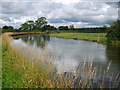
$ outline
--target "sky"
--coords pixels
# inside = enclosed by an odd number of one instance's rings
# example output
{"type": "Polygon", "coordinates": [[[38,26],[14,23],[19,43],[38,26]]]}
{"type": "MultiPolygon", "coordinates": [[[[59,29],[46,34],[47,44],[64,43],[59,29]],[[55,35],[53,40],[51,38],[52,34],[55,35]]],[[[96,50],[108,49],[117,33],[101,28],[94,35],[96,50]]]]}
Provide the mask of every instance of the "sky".
{"type": "Polygon", "coordinates": [[[29,20],[35,20],[40,17],[46,17],[48,22],[48,24],[53,25],[57,27],[61,26],[65,26],[74,25],[74,27],[78,28],[89,27],[99,27],[107,25],[108,26],[118,19],[118,0],[83,0],[85,1],[81,0],[2,0],[0,3],[0,8],[1,6],[0,13],[0,27],[4,26],[5,25],[12,26],[15,28],[19,28],[21,24],[29,20]]]}

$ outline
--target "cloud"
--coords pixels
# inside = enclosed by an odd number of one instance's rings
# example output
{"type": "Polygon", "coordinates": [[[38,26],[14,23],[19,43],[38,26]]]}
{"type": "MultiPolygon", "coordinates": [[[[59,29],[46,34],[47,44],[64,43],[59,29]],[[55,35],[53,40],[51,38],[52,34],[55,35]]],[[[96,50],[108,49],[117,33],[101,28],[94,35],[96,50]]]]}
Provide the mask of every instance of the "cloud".
{"type": "Polygon", "coordinates": [[[67,5],[72,3],[76,3],[80,1],[83,1],[81,0],[52,0],[52,1],[60,3],[65,4],[67,5]]]}
{"type": "Polygon", "coordinates": [[[35,2],[46,1],[50,1],[59,2],[64,4],[67,3],[68,5],[68,3],[72,4],[70,3],[81,2],[79,1],[84,2],[119,2],[119,0],[0,0],[3,2],[35,2]]]}
{"type": "Polygon", "coordinates": [[[0,26],[5,26],[3,25],[12,26],[16,28],[20,27],[21,24],[27,21],[33,19],[31,20],[36,20],[38,18],[36,17],[32,17],[22,16],[24,17],[17,18],[11,17],[7,19],[0,19],[0,26]]]}
{"type": "Polygon", "coordinates": [[[108,25],[112,23],[116,20],[118,19],[118,12],[117,7],[118,3],[114,2],[80,2],[80,0],[47,0],[36,2],[30,2],[30,0],[28,0],[25,2],[18,2],[17,1],[15,2],[2,2],[2,12],[1,10],[0,16],[2,16],[2,22],[0,22],[0,26],[7,25],[12,25],[16,27],[19,27],[20,25],[21,24],[28,20],[35,20],[39,17],[45,16],[49,22],[49,24],[57,26],[63,25],[67,25],[74,24],[76,28],[77,27],[87,27],[94,26],[92,27],[99,26],[108,25]]]}

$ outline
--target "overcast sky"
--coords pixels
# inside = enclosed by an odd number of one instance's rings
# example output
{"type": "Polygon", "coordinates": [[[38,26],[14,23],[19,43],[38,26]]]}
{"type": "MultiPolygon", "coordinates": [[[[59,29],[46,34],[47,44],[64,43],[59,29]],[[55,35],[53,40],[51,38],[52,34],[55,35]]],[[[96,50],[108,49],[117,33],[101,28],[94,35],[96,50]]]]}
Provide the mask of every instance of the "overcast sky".
{"type": "Polygon", "coordinates": [[[49,23],[47,24],[53,25],[57,27],[63,25],[73,25],[78,28],[81,27],[95,27],[99,26],[108,25],[112,23],[118,19],[118,3],[114,1],[119,1],[117,0],[111,0],[115,2],[105,2],[102,0],[102,2],[97,2],[99,1],[90,2],[94,0],[90,0],[88,1],[84,0],[84,2],[81,0],[26,0],[22,1],[22,0],[18,2],[18,0],[3,0],[0,5],[1,8],[0,13],[1,18],[0,19],[0,26],[9,25],[13,26],[16,28],[20,27],[21,24],[29,20],[35,20],[39,17],[46,17],[49,23]]]}

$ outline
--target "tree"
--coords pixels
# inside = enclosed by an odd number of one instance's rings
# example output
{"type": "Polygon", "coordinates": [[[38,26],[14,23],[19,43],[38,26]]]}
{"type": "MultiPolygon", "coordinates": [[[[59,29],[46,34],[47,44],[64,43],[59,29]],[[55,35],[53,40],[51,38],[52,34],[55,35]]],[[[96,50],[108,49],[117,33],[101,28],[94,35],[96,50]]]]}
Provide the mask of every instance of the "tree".
{"type": "Polygon", "coordinates": [[[64,26],[59,26],[58,29],[60,30],[64,30],[64,26]]]}
{"type": "Polygon", "coordinates": [[[47,22],[45,17],[42,17],[38,18],[35,22],[35,26],[40,30],[42,30],[42,27],[48,23],[49,22],[47,22]]]}
{"type": "Polygon", "coordinates": [[[9,29],[9,27],[7,26],[3,26],[2,29],[9,29]]]}
{"type": "Polygon", "coordinates": [[[29,25],[29,30],[33,30],[34,28],[34,21],[30,20],[31,21],[27,21],[28,27],[29,25]]]}
{"type": "Polygon", "coordinates": [[[26,22],[22,24],[21,27],[22,30],[29,30],[29,24],[26,22]]]}
{"type": "Polygon", "coordinates": [[[74,25],[71,25],[69,26],[70,30],[74,30],[74,25]]]}
{"type": "Polygon", "coordinates": [[[109,42],[114,41],[119,41],[120,39],[120,20],[118,20],[112,24],[107,30],[107,39],[109,42]]]}
{"type": "Polygon", "coordinates": [[[15,31],[13,27],[11,26],[3,26],[2,29],[2,33],[7,32],[14,32],[15,31]]]}
{"type": "Polygon", "coordinates": [[[68,26],[66,26],[65,25],[64,30],[69,30],[68,26]]]}
{"type": "Polygon", "coordinates": [[[59,26],[58,29],[61,30],[69,30],[68,26],[59,26]]]}
{"type": "Polygon", "coordinates": [[[8,26],[8,28],[13,30],[14,28],[12,26],[8,26]]]}
{"type": "Polygon", "coordinates": [[[57,28],[53,26],[49,25],[44,25],[42,28],[43,31],[48,30],[56,30],[57,28]]]}

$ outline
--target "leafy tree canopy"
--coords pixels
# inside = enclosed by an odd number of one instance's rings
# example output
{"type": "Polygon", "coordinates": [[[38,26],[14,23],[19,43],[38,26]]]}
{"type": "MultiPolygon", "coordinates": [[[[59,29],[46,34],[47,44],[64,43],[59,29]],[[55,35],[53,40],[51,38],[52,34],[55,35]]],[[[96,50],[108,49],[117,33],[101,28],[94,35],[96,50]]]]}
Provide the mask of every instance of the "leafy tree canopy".
{"type": "Polygon", "coordinates": [[[107,37],[108,41],[111,41],[109,42],[114,41],[119,41],[120,39],[120,20],[118,20],[112,24],[107,30],[107,37]]]}

